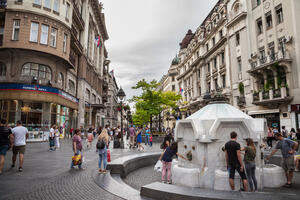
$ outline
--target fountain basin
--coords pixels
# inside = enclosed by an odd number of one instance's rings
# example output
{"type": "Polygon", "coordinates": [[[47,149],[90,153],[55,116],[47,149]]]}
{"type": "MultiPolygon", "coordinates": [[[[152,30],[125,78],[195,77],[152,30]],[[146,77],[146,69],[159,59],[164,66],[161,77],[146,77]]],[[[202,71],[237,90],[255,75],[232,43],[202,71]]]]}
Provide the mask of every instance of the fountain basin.
{"type": "MultiPolygon", "coordinates": [[[[229,184],[229,172],[224,170],[218,169],[216,170],[215,171],[215,175],[214,190],[218,190],[231,191],[231,188],[229,184]]],[[[240,189],[240,187],[241,179],[238,173],[236,171],[234,181],[235,187],[235,191],[241,190],[240,189]]]]}
{"type": "Polygon", "coordinates": [[[190,187],[200,187],[200,186],[199,180],[200,172],[199,168],[188,168],[179,166],[177,162],[173,163],[172,164],[172,183],[178,185],[180,185],[190,187]]]}
{"type": "Polygon", "coordinates": [[[263,183],[264,187],[272,188],[276,188],[281,187],[286,184],[287,181],[286,178],[284,170],[280,167],[276,165],[272,164],[266,164],[263,169],[263,183]]]}

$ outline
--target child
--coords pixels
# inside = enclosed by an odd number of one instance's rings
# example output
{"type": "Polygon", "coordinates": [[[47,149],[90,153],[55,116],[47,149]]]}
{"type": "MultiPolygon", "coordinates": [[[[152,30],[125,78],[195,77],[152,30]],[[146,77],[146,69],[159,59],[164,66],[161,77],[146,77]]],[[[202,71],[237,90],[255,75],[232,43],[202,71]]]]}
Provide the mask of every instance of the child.
{"type": "Polygon", "coordinates": [[[164,184],[165,180],[166,171],[168,171],[167,178],[167,183],[170,184],[171,184],[171,175],[172,159],[174,155],[176,155],[180,157],[185,160],[189,160],[188,159],[181,155],[177,152],[178,149],[177,142],[173,142],[170,147],[167,147],[163,153],[161,155],[159,159],[160,160],[161,160],[163,165],[162,172],[162,181],[164,184]]]}
{"type": "Polygon", "coordinates": [[[152,133],[149,138],[149,142],[151,147],[152,147],[152,133]]]}

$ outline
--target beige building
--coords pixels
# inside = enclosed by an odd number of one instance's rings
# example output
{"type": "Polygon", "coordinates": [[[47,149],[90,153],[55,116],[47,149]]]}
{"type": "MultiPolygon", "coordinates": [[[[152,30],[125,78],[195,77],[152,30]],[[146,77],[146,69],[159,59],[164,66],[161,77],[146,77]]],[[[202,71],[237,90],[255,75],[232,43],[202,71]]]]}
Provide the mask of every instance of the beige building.
{"type": "Polygon", "coordinates": [[[188,116],[206,104],[208,99],[217,92],[225,95],[231,103],[253,117],[266,118],[269,126],[277,127],[284,126],[288,128],[299,128],[300,117],[299,92],[299,67],[300,62],[299,49],[299,15],[297,11],[300,7],[300,0],[219,0],[212,10],[194,33],[189,30],[180,45],[179,56],[180,63],[177,67],[177,73],[178,86],[186,103],[180,107],[185,111],[184,116],[188,116]]]}
{"type": "Polygon", "coordinates": [[[102,6],[95,0],[22,0],[14,1],[10,0],[0,6],[0,117],[6,119],[10,125],[14,126],[17,120],[22,120],[24,124],[30,130],[30,139],[46,139],[49,128],[53,123],[59,125],[64,133],[72,127],[100,125],[101,113],[103,101],[102,97],[107,91],[103,89],[105,68],[103,64],[108,55],[103,42],[108,39],[104,19],[104,15],[101,10],[102,6]],[[95,36],[100,39],[98,47],[95,41],[95,36]]]}

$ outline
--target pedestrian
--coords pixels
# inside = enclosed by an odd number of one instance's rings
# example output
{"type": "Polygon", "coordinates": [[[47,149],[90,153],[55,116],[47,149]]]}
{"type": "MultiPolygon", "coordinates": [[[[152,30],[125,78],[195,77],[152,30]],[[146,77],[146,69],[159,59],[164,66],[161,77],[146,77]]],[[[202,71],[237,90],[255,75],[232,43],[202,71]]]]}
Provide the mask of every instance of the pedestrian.
{"type": "Polygon", "coordinates": [[[93,127],[93,137],[95,138],[97,133],[97,129],[93,127]]]}
{"type": "Polygon", "coordinates": [[[98,137],[97,145],[97,149],[99,154],[99,160],[98,165],[99,169],[99,173],[106,173],[107,159],[107,153],[109,137],[107,131],[107,129],[104,129],[98,137]],[[102,167],[102,160],[103,162],[103,170],[102,167]]]}
{"type": "Polygon", "coordinates": [[[55,149],[55,131],[56,125],[52,125],[51,129],[50,127],[49,140],[49,151],[54,151],[55,149]]]}
{"type": "MultiPolygon", "coordinates": [[[[82,158],[82,142],[81,133],[80,129],[76,129],[75,132],[75,133],[72,139],[72,146],[74,154],[74,156],[81,155],[81,159],[82,161],[83,156],[82,158]]],[[[78,168],[80,169],[84,169],[82,167],[82,162],[81,162],[78,164],[78,168]]],[[[71,163],[71,168],[75,168],[74,167],[73,159],[71,163]]]]}
{"type": "Polygon", "coordinates": [[[25,153],[26,145],[26,140],[28,137],[29,136],[27,128],[26,128],[22,126],[22,122],[19,120],[18,122],[17,120],[17,125],[16,127],[12,129],[13,150],[12,163],[11,168],[14,168],[18,153],[19,155],[19,167],[18,171],[21,172],[23,171],[24,153],[25,153]]]}
{"type": "Polygon", "coordinates": [[[281,150],[282,158],[282,167],[285,171],[286,176],[287,180],[287,184],[284,186],[290,188],[292,184],[293,173],[295,169],[294,156],[296,150],[298,146],[298,143],[291,140],[283,137],[280,133],[276,133],[278,134],[275,134],[275,139],[278,140],[279,140],[275,148],[272,152],[266,159],[269,160],[278,150],[279,149],[281,150]]]}
{"type": "Polygon", "coordinates": [[[134,140],[135,136],[136,132],[135,134],[135,130],[132,124],[130,128],[129,127],[130,139],[130,144],[129,148],[133,148],[134,146],[134,140]]]}
{"type": "Polygon", "coordinates": [[[7,126],[6,121],[7,120],[2,119],[0,122],[0,174],[1,176],[4,165],[6,153],[11,146],[13,145],[12,142],[12,133],[11,129],[7,126]]]}
{"type": "Polygon", "coordinates": [[[80,126],[81,138],[84,139],[85,133],[85,128],[84,130],[83,126],[80,126]]]}
{"type": "Polygon", "coordinates": [[[137,137],[138,151],[140,151],[144,150],[144,148],[141,143],[142,143],[142,130],[144,129],[140,128],[137,132],[136,135],[137,137]]]}
{"type": "Polygon", "coordinates": [[[227,168],[229,172],[229,183],[232,190],[235,190],[234,180],[235,176],[235,171],[239,171],[238,172],[242,180],[244,189],[246,191],[248,191],[248,187],[247,180],[241,155],[241,149],[240,145],[237,141],[237,133],[235,132],[231,132],[230,134],[231,140],[225,144],[225,155],[227,168]]]}
{"type": "Polygon", "coordinates": [[[70,131],[70,138],[74,138],[73,137],[74,128],[71,128],[70,131]]]}
{"type": "Polygon", "coordinates": [[[288,134],[288,132],[285,128],[285,126],[282,126],[281,135],[285,138],[287,138],[288,134]]]}
{"type": "Polygon", "coordinates": [[[145,133],[145,145],[149,144],[147,145],[151,144],[149,142],[150,131],[148,127],[147,126],[145,133]]]}
{"type": "Polygon", "coordinates": [[[59,139],[60,135],[60,132],[57,125],[55,127],[55,131],[54,129],[55,133],[55,149],[59,149],[60,147],[60,143],[59,139]]]}
{"type": "Polygon", "coordinates": [[[267,143],[269,147],[270,150],[272,147],[272,143],[274,135],[272,130],[269,126],[268,131],[267,139],[267,143]]]}
{"type": "Polygon", "coordinates": [[[166,135],[165,136],[163,142],[161,146],[161,149],[166,149],[169,145],[170,147],[170,145],[174,140],[173,136],[171,135],[173,134],[168,134],[166,135]]]}
{"type": "Polygon", "coordinates": [[[292,141],[297,141],[296,132],[294,128],[291,128],[291,130],[289,134],[289,139],[294,140],[292,141]]]}
{"type": "Polygon", "coordinates": [[[167,147],[161,155],[159,159],[160,161],[161,159],[163,167],[162,169],[162,173],[161,180],[164,184],[165,182],[165,177],[167,173],[167,183],[170,184],[171,184],[171,176],[172,160],[173,156],[177,155],[179,157],[185,160],[189,160],[183,156],[182,155],[178,153],[178,147],[177,142],[173,142],[170,147],[167,147]]]}
{"type": "Polygon", "coordinates": [[[88,132],[87,139],[87,148],[90,148],[92,144],[92,142],[94,138],[94,136],[92,128],[90,128],[88,132]]]}
{"type": "Polygon", "coordinates": [[[254,145],[253,141],[251,138],[247,138],[246,140],[247,146],[241,150],[244,151],[245,151],[244,160],[246,172],[247,177],[251,192],[257,191],[257,182],[255,174],[256,166],[255,161],[256,153],[256,149],[254,145]],[[254,188],[253,186],[254,184],[254,188]]]}
{"type": "Polygon", "coordinates": [[[152,148],[152,141],[153,137],[152,139],[152,133],[149,138],[149,144],[152,148]]]}

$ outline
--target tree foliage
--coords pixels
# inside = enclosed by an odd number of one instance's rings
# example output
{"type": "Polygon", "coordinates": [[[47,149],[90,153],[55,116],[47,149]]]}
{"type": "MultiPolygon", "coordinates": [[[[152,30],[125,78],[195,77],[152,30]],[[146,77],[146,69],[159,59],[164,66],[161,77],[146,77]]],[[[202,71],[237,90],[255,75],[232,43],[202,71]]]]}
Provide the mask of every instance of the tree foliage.
{"type": "Polygon", "coordinates": [[[130,100],[136,103],[136,111],[133,116],[133,120],[136,125],[140,125],[145,124],[149,122],[151,123],[151,118],[154,116],[158,115],[165,109],[171,108],[175,108],[178,100],[181,99],[181,96],[171,91],[163,92],[159,90],[158,89],[158,88],[160,84],[155,80],[150,81],[149,84],[145,79],[141,79],[135,86],[131,88],[135,89],[139,89],[142,91],[141,95],[137,96],[135,96],[130,100]]]}

